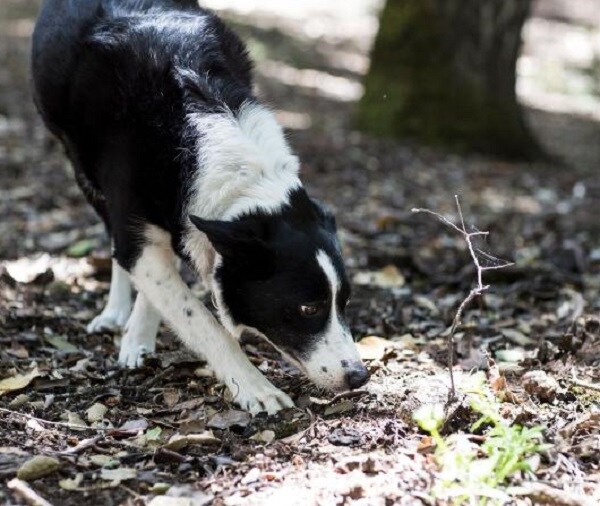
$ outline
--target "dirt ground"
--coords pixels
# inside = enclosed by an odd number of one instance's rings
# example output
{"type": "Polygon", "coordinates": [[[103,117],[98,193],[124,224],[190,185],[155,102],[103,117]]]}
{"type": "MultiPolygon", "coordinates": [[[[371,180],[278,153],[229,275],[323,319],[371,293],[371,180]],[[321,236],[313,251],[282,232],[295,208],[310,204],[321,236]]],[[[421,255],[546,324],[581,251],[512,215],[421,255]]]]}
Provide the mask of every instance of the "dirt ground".
{"type": "MultiPolygon", "coordinates": [[[[454,196],[459,194],[467,224],[491,232],[481,249],[515,262],[511,268],[487,271],[488,293],[468,309],[457,334],[455,374],[460,389],[476,371],[483,371],[497,396],[503,418],[510,423],[543,427],[544,449],[503,486],[513,504],[599,504],[600,498],[600,131],[595,115],[529,108],[527,115],[542,144],[554,154],[556,162],[519,164],[477,156],[458,156],[415,145],[367,138],[352,129],[352,112],[368,62],[368,49],[376,28],[375,1],[349,1],[347,11],[310,17],[291,8],[284,14],[226,9],[222,12],[245,38],[258,62],[256,72],[260,94],[274,106],[302,160],[303,178],[313,194],[330,203],[336,214],[354,289],[348,319],[372,374],[365,390],[338,398],[316,389],[266,344],[250,340],[244,346],[252,361],[295,400],[298,407],[268,418],[240,412],[203,363],[187,354],[166,327],[161,330],[157,352],[140,369],[125,371],[116,367],[118,333],[86,334],[85,325],[101,309],[107,296],[110,262],[104,230],[76,187],[59,145],[48,136],[35,112],[28,89],[28,46],[38,0],[2,0],[0,7],[0,441],[0,504],[39,504],[8,485],[26,461],[41,454],[55,460],[42,461],[43,475],[25,485],[53,505],[130,505],[276,504],[445,504],[435,490],[442,479],[432,440],[413,421],[414,410],[426,403],[445,403],[449,393],[445,334],[460,303],[475,283],[475,272],[463,239],[431,216],[413,214],[410,209],[425,207],[455,217],[454,196]],[[506,379],[501,389],[496,388],[499,374],[506,379]]],[[[446,408],[443,434],[468,433],[475,416],[463,394],[446,408]]],[[[189,272],[184,273],[200,298],[211,300],[189,272]]],[[[478,445],[486,439],[485,433],[468,436],[478,445]]]]}

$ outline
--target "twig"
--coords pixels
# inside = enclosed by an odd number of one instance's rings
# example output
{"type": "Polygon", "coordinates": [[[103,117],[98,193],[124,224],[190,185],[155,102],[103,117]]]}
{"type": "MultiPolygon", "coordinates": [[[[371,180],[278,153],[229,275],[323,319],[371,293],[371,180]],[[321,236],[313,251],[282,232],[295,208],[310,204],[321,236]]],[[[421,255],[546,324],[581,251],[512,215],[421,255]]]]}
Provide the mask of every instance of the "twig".
{"type": "Polygon", "coordinates": [[[575,375],[575,371],[573,369],[572,375],[573,373],[573,377],[569,380],[568,380],[570,384],[576,387],[585,388],[589,390],[593,390],[595,392],[600,392],[600,385],[594,385],[593,383],[589,383],[586,381],[582,381],[578,379],[575,375]]]}
{"type": "Polygon", "coordinates": [[[83,425],[73,424],[66,422],[61,422],[51,421],[39,418],[32,415],[11,410],[4,408],[0,408],[0,412],[2,412],[22,417],[28,419],[34,420],[42,424],[45,424],[63,427],[74,430],[88,430],[100,432],[104,432],[113,429],[97,427],[91,427],[83,425]]]}
{"type": "Polygon", "coordinates": [[[569,380],[570,383],[574,386],[600,392],[600,385],[596,385],[580,381],[573,380],[569,380]]]}
{"type": "Polygon", "coordinates": [[[412,213],[424,213],[432,215],[437,218],[443,223],[462,235],[467,245],[472,260],[477,270],[477,285],[471,289],[469,293],[459,306],[447,335],[448,353],[448,364],[451,384],[450,397],[449,401],[454,400],[456,395],[455,385],[453,372],[454,362],[454,336],[457,329],[460,326],[463,314],[468,305],[477,297],[481,295],[491,287],[483,284],[483,274],[485,271],[505,268],[514,265],[514,263],[499,259],[475,247],[473,243],[473,238],[479,236],[488,236],[490,232],[476,229],[472,232],[467,231],[461,206],[458,195],[454,195],[460,224],[460,227],[441,214],[425,208],[413,208],[412,213]],[[493,265],[487,266],[481,265],[479,254],[484,258],[490,261],[502,262],[498,265],[493,265]]]}
{"type": "Polygon", "coordinates": [[[24,481],[17,478],[15,478],[7,483],[7,487],[12,490],[15,494],[19,495],[26,503],[32,506],[51,506],[53,505],[42,497],[28,485],[28,483],[24,481]]]}
{"type": "Polygon", "coordinates": [[[329,401],[329,405],[333,404],[338,401],[344,399],[348,399],[358,397],[363,395],[369,393],[368,391],[363,389],[364,390],[355,390],[342,392],[338,394],[337,394],[329,401]]]}
{"type": "Polygon", "coordinates": [[[278,440],[279,443],[288,444],[293,444],[299,441],[303,437],[320,422],[323,420],[319,417],[315,417],[311,422],[308,427],[303,430],[285,438],[278,440]]]}
{"type": "Polygon", "coordinates": [[[75,446],[70,448],[62,453],[66,455],[74,455],[96,445],[103,437],[102,435],[89,438],[85,439],[80,442],[75,446]]]}

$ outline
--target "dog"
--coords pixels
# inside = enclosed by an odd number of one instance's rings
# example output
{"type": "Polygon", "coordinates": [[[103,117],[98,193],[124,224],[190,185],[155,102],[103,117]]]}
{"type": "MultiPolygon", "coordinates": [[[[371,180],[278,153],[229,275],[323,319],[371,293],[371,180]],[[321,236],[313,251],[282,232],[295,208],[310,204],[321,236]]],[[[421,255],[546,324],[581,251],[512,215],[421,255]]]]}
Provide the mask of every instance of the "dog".
{"type": "Polygon", "coordinates": [[[299,164],[272,112],[252,94],[252,66],[243,42],[215,15],[192,0],[44,0],[34,31],[31,62],[34,100],[47,127],[62,142],[83,193],[105,223],[112,242],[113,270],[106,308],[88,325],[89,333],[125,325],[118,361],[124,367],[138,367],[146,354],[154,351],[159,324],[164,319],[190,350],[204,358],[241,407],[253,413],[265,411],[270,414],[294,405],[290,397],[274,386],[250,363],[237,340],[244,331],[266,339],[316,384],[336,392],[360,387],[369,379],[343,315],[351,293],[331,211],[308,196],[299,178],[299,164]],[[211,291],[220,322],[192,293],[179,275],[179,258],[191,264],[211,291]],[[138,292],[132,308],[132,283],[138,292]]]}

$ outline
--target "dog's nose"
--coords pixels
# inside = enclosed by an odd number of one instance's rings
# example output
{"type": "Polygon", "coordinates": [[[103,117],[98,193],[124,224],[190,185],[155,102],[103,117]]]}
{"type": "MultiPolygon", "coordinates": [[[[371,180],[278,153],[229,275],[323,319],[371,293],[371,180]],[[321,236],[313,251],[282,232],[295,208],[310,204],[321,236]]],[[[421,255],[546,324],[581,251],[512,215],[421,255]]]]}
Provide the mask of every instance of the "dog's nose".
{"type": "Polygon", "coordinates": [[[346,381],[350,389],[356,389],[362,386],[368,381],[369,375],[367,370],[363,363],[359,361],[355,361],[357,362],[352,362],[345,367],[346,371],[345,373],[346,381]]]}

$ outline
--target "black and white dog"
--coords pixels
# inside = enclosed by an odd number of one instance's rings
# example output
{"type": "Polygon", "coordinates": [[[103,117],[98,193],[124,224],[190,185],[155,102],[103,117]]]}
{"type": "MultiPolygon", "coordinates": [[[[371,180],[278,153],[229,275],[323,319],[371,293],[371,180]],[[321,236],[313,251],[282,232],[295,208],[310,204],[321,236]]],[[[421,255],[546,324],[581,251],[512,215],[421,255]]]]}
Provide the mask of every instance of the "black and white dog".
{"type": "Polygon", "coordinates": [[[275,387],[250,363],[235,339],[245,330],[266,338],[318,385],[337,391],[362,386],[368,377],[343,317],[350,290],[331,213],[308,197],[298,177],[299,165],[272,113],[252,95],[251,65],[243,44],[215,15],[198,7],[196,0],[45,0],[33,36],[32,64],[35,101],[48,127],[63,143],[84,193],[106,224],[113,243],[113,273],[107,306],[88,326],[90,332],[126,324],[118,361],[129,368],[139,365],[145,353],[154,351],[158,324],[165,319],[189,349],[203,356],[244,409],[271,412],[293,405],[291,398],[275,387]],[[178,256],[190,262],[212,291],[221,323],[196,299],[178,274],[178,256]],[[138,291],[132,311],[131,281],[138,291]]]}

